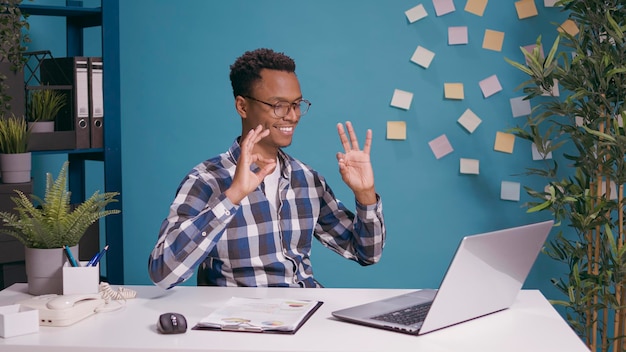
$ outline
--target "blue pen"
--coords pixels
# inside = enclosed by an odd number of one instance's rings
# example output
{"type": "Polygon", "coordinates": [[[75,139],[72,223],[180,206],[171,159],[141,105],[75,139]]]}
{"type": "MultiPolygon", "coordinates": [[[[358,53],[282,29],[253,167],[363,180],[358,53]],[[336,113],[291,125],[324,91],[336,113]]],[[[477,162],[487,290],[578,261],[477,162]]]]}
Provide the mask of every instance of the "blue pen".
{"type": "Polygon", "coordinates": [[[72,254],[70,248],[66,245],[64,246],[63,246],[65,254],[67,258],[72,266],[73,267],[78,267],[79,265],[72,254]]]}
{"type": "Polygon", "coordinates": [[[89,261],[86,266],[96,266],[97,264],[108,249],[109,246],[107,244],[101,251],[92,257],[89,261]]]}

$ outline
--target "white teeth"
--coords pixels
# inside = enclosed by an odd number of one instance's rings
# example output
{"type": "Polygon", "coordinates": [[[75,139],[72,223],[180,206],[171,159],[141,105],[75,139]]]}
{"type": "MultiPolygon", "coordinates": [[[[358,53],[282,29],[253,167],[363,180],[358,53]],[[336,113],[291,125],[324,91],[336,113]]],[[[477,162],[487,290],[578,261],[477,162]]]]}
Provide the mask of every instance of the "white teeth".
{"type": "Polygon", "coordinates": [[[279,130],[286,132],[290,132],[293,131],[293,127],[280,127],[279,130]]]}

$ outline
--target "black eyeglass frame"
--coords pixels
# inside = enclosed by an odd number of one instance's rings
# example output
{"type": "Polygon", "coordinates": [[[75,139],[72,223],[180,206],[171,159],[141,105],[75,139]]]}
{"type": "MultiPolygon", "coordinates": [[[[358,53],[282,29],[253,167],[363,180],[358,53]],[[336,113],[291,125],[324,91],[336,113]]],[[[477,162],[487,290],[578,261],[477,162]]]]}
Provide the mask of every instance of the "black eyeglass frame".
{"type": "Polygon", "coordinates": [[[311,102],[305,99],[298,100],[297,102],[290,103],[285,101],[281,101],[274,104],[269,103],[247,95],[242,95],[242,97],[264,104],[273,108],[276,118],[282,118],[288,115],[291,109],[297,112],[296,107],[301,105],[302,103],[306,103],[306,110],[302,111],[300,106],[300,112],[299,116],[305,115],[308,111],[311,105],[311,102]],[[285,104],[289,104],[287,110],[284,115],[280,116],[276,111],[282,106],[279,104],[285,104]]]}

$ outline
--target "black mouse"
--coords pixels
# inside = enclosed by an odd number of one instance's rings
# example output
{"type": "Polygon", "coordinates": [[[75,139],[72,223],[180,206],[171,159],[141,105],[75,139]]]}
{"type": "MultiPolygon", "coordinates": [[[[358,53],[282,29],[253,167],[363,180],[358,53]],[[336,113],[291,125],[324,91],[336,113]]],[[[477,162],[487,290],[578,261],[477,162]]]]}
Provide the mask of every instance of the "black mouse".
{"type": "Polygon", "coordinates": [[[182,314],[169,312],[171,313],[165,313],[160,315],[157,324],[157,328],[160,333],[165,334],[176,334],[185,333],[187,329],[187,323],[186,319],[182,314]]]}

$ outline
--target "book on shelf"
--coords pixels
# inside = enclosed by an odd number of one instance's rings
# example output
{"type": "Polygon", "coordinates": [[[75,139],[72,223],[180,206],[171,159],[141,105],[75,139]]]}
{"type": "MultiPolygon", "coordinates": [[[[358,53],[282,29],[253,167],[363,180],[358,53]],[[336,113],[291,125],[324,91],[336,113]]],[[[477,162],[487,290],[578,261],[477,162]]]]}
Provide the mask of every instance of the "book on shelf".
{"type": "Polygon", "coordinates": [[[209,330],[269,333],[295,334],[324,302],[318,301],[276,298],[254,298],[232,297],[221,307],[199,321],[193,329],[198,330],[209,330]]]}

